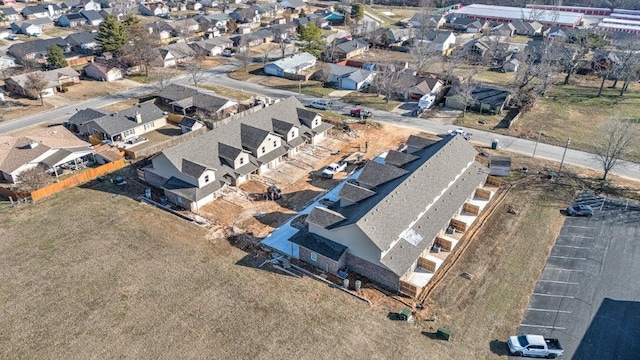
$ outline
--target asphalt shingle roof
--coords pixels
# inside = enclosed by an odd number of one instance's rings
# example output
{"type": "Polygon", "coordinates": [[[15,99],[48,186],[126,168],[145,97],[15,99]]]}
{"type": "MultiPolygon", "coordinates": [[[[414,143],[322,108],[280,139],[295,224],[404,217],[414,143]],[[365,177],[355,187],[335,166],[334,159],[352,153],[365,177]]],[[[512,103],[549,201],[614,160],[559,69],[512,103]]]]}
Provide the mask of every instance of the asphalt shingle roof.
{"type": "Polygon", "coordinates": [[[136,127],[142,124],[154,121],[163,117],[164,115],[163,111],[151,102],[146,102],[126,109],[120,112],[108,115],[92,120],[96,125],[102,129],[104,133],[111,136],[116,135],[125,131],[136,127]],[[136,123],[136,114],[140,114],[142,121],[141,123],[136,123]]]}
{"type": "Polygon", "coordinates": [[[299,232],[290,239],[290,241],[311,251],[322,255],[334,261],[339,261],[342,256],[344,255],[348,248],[345,246],[314,234],[306,232],[299,232]]]}

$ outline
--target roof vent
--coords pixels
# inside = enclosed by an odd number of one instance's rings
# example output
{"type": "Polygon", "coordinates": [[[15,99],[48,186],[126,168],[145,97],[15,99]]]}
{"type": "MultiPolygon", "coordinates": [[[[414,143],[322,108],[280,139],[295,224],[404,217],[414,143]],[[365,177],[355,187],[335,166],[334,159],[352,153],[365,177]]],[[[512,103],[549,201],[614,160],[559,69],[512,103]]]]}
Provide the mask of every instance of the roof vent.
{"type": "Polygon", "coordinates": [[[34,142],[30,142],[28,145],[29,148],[32,149],[36,148],[39,144],[38,142],[32,141],[34,142]]]}

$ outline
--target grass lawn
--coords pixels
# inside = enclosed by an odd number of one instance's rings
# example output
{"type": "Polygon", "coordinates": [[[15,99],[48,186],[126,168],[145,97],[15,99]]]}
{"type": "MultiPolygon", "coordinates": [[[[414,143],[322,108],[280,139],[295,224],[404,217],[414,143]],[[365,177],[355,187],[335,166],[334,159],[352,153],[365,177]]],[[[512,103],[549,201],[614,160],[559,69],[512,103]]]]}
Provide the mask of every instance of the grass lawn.
{"type": "Polygon", "coordinates": [[[151,82],[154,81],[153,77],[151,74],[148,76],[146,76],[143,72],[142,74],[130,75],[127,76],[128,79],[139,83],[146,84],[151,82]]]}
{"type": "Polygon", "coordinates": [[[324,87],[320,81],[310,80],[301,82],[272,76],[269,76],[259,82],[259,84],[270,87],[298,93],[298,91],[305,94],[318,97],[325,97],[335,90],[330,87],[324,87]]]}
{"type": "Polygon", "coordinates": [[[253,94],[247,92],[210,84],[200,84],[196,86],[204,89],[211,90],[223,96],[241,101],[250,100],[253,96],[253,94]]]}
{"type": "Polygon", "coordinates": [[[341,99],[341,100],[346,102],[373,108],[381,110],[390,111],[394,109],[402,103],[397,101],[386,101],[384,96],[377,96],[376,94],[356,92],[354,91],[349,94],[341,99]]]}
{"type": "Polygon", "coordinates": [[[232,72],[226,74],[231,78],[237,80],[244,81],[252,77],[262,70],[264,64],[251,64],[247,66],[246,70],[241,67],[236,70],[232,72]]]}

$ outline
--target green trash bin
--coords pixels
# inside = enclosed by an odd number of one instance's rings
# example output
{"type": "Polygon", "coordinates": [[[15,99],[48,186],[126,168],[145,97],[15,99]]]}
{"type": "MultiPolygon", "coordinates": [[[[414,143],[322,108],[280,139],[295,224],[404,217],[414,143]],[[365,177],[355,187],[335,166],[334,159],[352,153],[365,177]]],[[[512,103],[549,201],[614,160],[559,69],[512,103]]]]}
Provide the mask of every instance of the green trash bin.
{"type": "Polygon", "coordinates": [[[494,139],[491,144],[491,149],[495,150],[498,149],[498,140],[496,139],[494,139]]]}

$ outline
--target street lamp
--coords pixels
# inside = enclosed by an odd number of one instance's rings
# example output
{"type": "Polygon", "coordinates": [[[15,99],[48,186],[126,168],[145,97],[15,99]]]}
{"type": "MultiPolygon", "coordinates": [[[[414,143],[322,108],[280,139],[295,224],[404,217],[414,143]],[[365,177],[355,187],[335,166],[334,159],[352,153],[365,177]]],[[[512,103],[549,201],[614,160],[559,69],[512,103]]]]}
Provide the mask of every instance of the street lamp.
{"type": "Polygon", "coordinates": [[[535,157],[536,152],[537,148],[544,126],[543,126],[538,133],[538,134],[534,148],[532,156],[532,158],[535,157]]]}
{"type": "Polygon", "coordinates": [[[556,176],[556,181],[554,185],[553,190],[555,190],[557,185],[558,185],[559,180],[563,165],[563,164],[567,150],[567,149],[571,142],[571,138],[568,138],[563,154],[560,165],[558,173],[556,176]]]}

